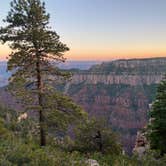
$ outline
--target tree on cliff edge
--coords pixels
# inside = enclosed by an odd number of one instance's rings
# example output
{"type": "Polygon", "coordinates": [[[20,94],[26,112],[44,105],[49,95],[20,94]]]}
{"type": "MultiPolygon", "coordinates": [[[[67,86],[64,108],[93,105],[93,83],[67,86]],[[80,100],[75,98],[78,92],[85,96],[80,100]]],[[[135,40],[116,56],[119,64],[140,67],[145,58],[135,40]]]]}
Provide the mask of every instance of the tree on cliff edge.
{"type": "Polygon", "coordinates": [[[158,87],[156,98],[155,102],[153,103],[151,112],[150,113],[151,118],[151,122],[149,126],[150,126],[150,140],[151,148],[160,151],[162,155],[165,153],[166,153],[166,76],[161,82],[158,87]]]}
{"type": "Polygon", "coordinates": [[[65,76],[58,69],[54,67],[53,61],[57,62],[61,62],[65,61],[63,54],[64,52],[70,50],[67,46],[59,41],[59,37],[55,31],[54,31],[48,26],[49,22],[49,14],[47,14],[45,8],[45,4],[38,0],[13,0],[11,3],[11,8],[7,16],[5,21],[7,26],[0,29],[0,40],[4,43],[8,42],[10,47],[13,51],[9,57],[8,66],[8,70],[15,71],[12,77],[11,81],[13,82],[17,80],[24,80],[26,86],[33,86],[33,95],[36,96],[36,106],[35,108],[39,110],[39,115],[40,137],[40,142],[41,146],[46,146],[46,137],[44,125],[45,125],[45,119],[44,115],[45,107],[44,99],[45,91],[50,88],[46,84],[50,81],[49,74],[54,75],[65,76]]]}

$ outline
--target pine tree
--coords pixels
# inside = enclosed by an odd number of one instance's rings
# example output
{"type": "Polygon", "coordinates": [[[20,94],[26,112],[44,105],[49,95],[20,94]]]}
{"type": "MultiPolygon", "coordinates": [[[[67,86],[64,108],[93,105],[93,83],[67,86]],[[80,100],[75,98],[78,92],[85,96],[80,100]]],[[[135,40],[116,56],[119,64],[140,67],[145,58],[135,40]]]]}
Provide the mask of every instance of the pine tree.
{"type": "Polygon", "coordinates": [[[13,50],[9,57],[8,64],[8,71],[15,71],[11,78],[11,82],[19,81],[23,80],[26,87],[34,87],[30,89],[34,91],[32,96],[36,96],[35,100],[36,108],[38,107],[39,113],[40,137],[40,145],[45,147],[46,143],[46,135],[44,126],[45,122],[44,112],[45,106],[44,96],[46,89],[47,91],[50,87],[46,85],[52,81],[52,75],[65,76],[65,74],[57,69],[54,62],[65,62],[64,53],[70,49],[66,45],[60,42],[59,37],[56,32],[52,30],[49,26],[49,20],[50,16],[46,12],[45,5],[44,1],[43,3],[39,0],[13,0],[11,3],[11,8],[5,20],[4,20],[7,26],[0,28],[0,40],[4,43],[9,43],[10,48],[13,50]]]}
{"type": "Polygon", "coordinates": [[[152,149],[159,150],[161,153],[162,154],[166,153],[166,78],[164,78],[159,85],[158,88],[155,102],[153,103],[151,112],[150,113],[151,118],[151,122],[149,126],[150,128],[150,133],[149,135],[151,147],[152,149]]]}

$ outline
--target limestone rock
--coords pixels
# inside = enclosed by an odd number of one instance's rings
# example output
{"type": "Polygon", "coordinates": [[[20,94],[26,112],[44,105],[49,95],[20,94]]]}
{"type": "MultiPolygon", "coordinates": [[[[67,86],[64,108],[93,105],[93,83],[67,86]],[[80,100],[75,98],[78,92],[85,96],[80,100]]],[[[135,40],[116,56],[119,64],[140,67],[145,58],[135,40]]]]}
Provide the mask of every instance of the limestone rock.
{"type": "Polygon", "coordinates": [[[137,132],[136,142],[135,146],[133,150],[133,153],[137,154],[140,158],[144,155],[149,148],[149,143],[148,142],[145,134],[147,133],[145,132],[139,132],[141,131],[137,132]]]}
{"type": "Polygon", "coordinates": [[[98,162],[97,161],[92,159],[88,159],[86,162],[87,165],[88,163],[88,166],[100,166],[98,162]]]}

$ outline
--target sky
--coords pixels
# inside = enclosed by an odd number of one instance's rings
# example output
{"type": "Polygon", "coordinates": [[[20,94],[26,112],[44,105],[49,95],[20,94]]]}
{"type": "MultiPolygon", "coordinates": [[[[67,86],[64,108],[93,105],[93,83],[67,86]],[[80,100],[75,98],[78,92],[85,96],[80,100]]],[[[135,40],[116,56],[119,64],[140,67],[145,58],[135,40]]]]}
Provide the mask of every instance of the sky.
{"type": "MultiPolygon", "coordinates": [[[[69,60],[109,60],[123,58],[134,58],[157,57],[161,57],[166,56],[166,0],[45,0],[47,12],[50,13],[50,24],[55,31],[59,34],[63,43],[67,44],[70,49],[71,50],[64,55],[69,60]]],[[[1,19],[5,18],[10,8],[9,3],[11,0],[0,1],[0,26],[4,25],[1,19]]],[[[0,59],[3,60],[10,52],[10,51],[7,45],[0,45],[0,59]]]]}

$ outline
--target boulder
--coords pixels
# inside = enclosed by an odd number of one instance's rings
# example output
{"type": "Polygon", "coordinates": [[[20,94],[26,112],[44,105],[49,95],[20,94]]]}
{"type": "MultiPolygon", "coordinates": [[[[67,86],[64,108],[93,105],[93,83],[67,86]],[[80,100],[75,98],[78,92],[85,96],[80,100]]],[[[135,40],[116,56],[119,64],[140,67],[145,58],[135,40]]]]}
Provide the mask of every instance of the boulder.
{"type": "Polygon", "coordinates": [[[88,166],[99,166],[99,163],[97,161],[92,159],[88,159],[86,162],[87,165],[88,163],[88,166]]]}

